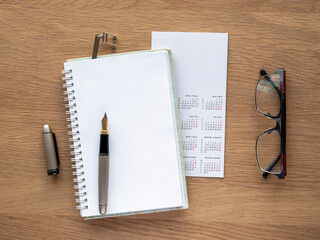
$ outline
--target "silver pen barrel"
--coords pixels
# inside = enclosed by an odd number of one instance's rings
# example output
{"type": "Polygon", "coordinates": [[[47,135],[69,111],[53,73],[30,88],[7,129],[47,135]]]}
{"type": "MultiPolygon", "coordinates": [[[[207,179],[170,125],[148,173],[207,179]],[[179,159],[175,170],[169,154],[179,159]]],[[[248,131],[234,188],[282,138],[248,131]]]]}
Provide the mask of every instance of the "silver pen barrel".
{"type": "Polygon", "coordinates": [[[99,210],[100,214],[104,215],[107,211],[108,198],[108,194],[109,174],[109,156],[107,155],[100,155],[99,158],[99,204],[99,210]]]}

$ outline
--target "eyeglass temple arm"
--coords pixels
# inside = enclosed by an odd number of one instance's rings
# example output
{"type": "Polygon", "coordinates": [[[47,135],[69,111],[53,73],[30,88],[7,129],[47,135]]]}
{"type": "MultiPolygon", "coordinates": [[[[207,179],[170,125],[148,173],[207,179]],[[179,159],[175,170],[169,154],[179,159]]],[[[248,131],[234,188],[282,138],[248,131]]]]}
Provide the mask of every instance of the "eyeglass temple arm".
{"type": "Polygon", "coordinates": [[[283,93],[283,109],[281,119],[281,123],[283,138],[283,154],[284,152],[283,158],[284,156],[283,162],[285,169],[285,176],[287,176],[286,158],[286,74],[284,70],[283,69],[284,74],[283,81],[283,87],[282,85],[283,93]]]}

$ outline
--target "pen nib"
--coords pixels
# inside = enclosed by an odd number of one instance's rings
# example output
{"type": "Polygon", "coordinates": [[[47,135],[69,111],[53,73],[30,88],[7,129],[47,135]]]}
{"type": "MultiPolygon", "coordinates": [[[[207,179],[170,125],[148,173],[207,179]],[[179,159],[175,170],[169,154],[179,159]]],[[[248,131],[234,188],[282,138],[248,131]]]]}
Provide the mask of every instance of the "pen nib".
{"type": "Polygon", "coordinates": [[[102,129],[101,134],[108,134],[108,129],[107,131],[108,123],[108,119],[106,113],[105,113],[103,118],[101,122],[102,124],[102,129]]]}

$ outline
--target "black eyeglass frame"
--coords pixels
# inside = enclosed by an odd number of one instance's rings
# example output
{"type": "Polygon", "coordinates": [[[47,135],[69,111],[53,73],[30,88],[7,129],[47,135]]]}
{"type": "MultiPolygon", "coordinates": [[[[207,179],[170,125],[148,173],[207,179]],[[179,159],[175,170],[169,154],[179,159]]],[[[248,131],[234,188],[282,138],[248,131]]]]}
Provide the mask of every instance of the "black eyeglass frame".
{"type": "Polygon", "coordinates": [[[280,85],[280,90],[278,87],[272,80],[263,68],[260,71],[261,77],[258,81],[256,88],[255,95],[255,104],[258,111],[267,117],[276,120],[276,126],[273,128],[267,130],[258,136],[256,140],[256,159],[259,167],[263,172],[262,176],[265,178],[270,174],[274,174],[279,178],[284,179],[287,174],[286,161],[286,106],[285,71],[282,67],[273,73],[276,74],[280,74],[281,78],[280,85]],[[267,134],[272,132],[275,131],[280,135],[281,143],[281,148],[280,152],[278,156],[269,166],[266,170],[261,167],[259,161],[257,148],[259,139],[262,135],[267,134]],[[277,92],[279,96],[280,102],[280,109],[278,115],[274,116],[269,113],[265,113],[260,110],[258,106],[257,99],[257,92],[259,83],[262,77],[263,78],[270,82],[270,83],[277,92]],[[272,171],[273,167],[277,164],[280,159],[282,168],[280,173],[273,173],[272,171]]]}

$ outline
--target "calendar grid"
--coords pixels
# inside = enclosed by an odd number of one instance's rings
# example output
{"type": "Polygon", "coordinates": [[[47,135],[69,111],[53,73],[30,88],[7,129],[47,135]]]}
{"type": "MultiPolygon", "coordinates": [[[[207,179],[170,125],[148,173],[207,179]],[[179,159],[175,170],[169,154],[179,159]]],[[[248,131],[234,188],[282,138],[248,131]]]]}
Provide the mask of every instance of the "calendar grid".
{"type": "Polygon", "coordinates": [[[214,160],[210,158],[224,155],[223,154],[224,128],[224,117],[222,109],[223,109],[223,98],[220,96],[210,96],[206,97],[197,95],[185,95],[185,96],[178,98],[178,106],[181,115],[180,119],[180,123],[182,139],[182,148],[185,156],[185,169],[188,176],[214,176],[221,177],[223,173],[223,163],[220,157],[214,160]]]}

